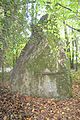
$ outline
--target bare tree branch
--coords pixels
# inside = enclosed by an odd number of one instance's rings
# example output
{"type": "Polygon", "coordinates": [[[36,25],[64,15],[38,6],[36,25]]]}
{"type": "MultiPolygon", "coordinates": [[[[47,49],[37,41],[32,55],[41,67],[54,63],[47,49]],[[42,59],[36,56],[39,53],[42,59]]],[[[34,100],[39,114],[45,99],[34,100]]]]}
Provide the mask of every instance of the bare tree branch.
{"type": "Polygon", "coordinates": [[[72,9],[64,6],[59,3],[56,3],[56,6],[58,6],[58,5],[64,8],[69,10],[70,11],[74,11],[72,9]]]}
{"type": "Polygon", "coordinates": [[[64,22],[63,23],[70,28],[79,32],[80,32],[80,29],[77,29],[69,25],[64,22]]]}
{"type": "Polygon", "coordinates": [[[75,18],[76,16],[78,20],[80,20],[80,16],[78,15],[78,11],[76,11],[76,12],[72,10],[72,9],[62,5],[60,3],[56,3],[55,6],[59,6],[58,5],[72,12],[76,14],[75,18]]]}

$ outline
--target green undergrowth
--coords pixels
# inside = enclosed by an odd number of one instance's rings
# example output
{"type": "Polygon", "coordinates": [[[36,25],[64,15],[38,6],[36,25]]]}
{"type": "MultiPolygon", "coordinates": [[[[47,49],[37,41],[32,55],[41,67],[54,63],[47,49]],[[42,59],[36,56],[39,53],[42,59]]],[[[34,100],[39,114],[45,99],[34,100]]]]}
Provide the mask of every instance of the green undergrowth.
{"type": "Polygon", "coordinates": [[[76,82],[80,84],[80,70],[76,71],[72,71],[71,69],[71,74],[73,82],[76,82]]]}

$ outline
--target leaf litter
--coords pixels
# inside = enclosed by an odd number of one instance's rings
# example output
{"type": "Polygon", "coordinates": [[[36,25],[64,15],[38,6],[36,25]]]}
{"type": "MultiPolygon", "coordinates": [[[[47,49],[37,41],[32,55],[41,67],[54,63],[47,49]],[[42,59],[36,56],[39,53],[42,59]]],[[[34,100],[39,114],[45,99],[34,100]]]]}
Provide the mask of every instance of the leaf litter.
{"type": "Polygon", "coordinates": [[[75,83],[73,86],[73,97],[69,99],[63,100],[48,99],[40,98],[35,98],[27,96],[20,95],[19,93],[12,93],[8,88],[0,86],[0,120],[80,120],[80,98],[79,94],[80,90],[80,85],[79,85],[75,83]]]}

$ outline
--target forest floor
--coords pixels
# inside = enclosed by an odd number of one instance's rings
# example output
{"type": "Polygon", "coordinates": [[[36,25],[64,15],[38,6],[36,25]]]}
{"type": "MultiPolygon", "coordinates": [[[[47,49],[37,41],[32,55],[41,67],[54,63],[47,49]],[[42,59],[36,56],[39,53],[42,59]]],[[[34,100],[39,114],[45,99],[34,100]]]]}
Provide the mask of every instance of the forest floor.
{"type": "Polygon", "coordinates": [[[19,93],[11,93],[9,89],[5,87],[2,87],[2,85],[0,85],[0,120],[80,120],[80,84],[79,84],[75,82],[73,85],[73,97],[69,99],[63,100],[46,99],[40,98],[34,98],[20,95],[19,93]]]}

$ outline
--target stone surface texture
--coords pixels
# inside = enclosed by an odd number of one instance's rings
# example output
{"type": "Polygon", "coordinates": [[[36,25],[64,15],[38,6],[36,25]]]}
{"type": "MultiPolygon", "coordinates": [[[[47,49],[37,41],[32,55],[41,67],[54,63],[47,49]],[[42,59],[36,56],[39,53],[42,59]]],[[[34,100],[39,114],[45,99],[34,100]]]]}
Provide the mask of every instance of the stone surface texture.
{"type": "Polygon", "coordinates": [[[66,98],[71,97],[71,84],[72,86],[70,75],[69,62],[66,56],[62,45],[56,46],[57,50],[55,48],[55,44],[53,40],[54,47],[53,50],[48,39],[42,33],[41,29],[39,29],[36,27],[37,30],[35,30],[30,39],[28,43],[22,51],[20,56],[11,74],[12,90],[14,91],[18,91],[22,94],[24,94],[30,96],[36,97],[51,98],[58,98],[62,99],[66,98]]]}

